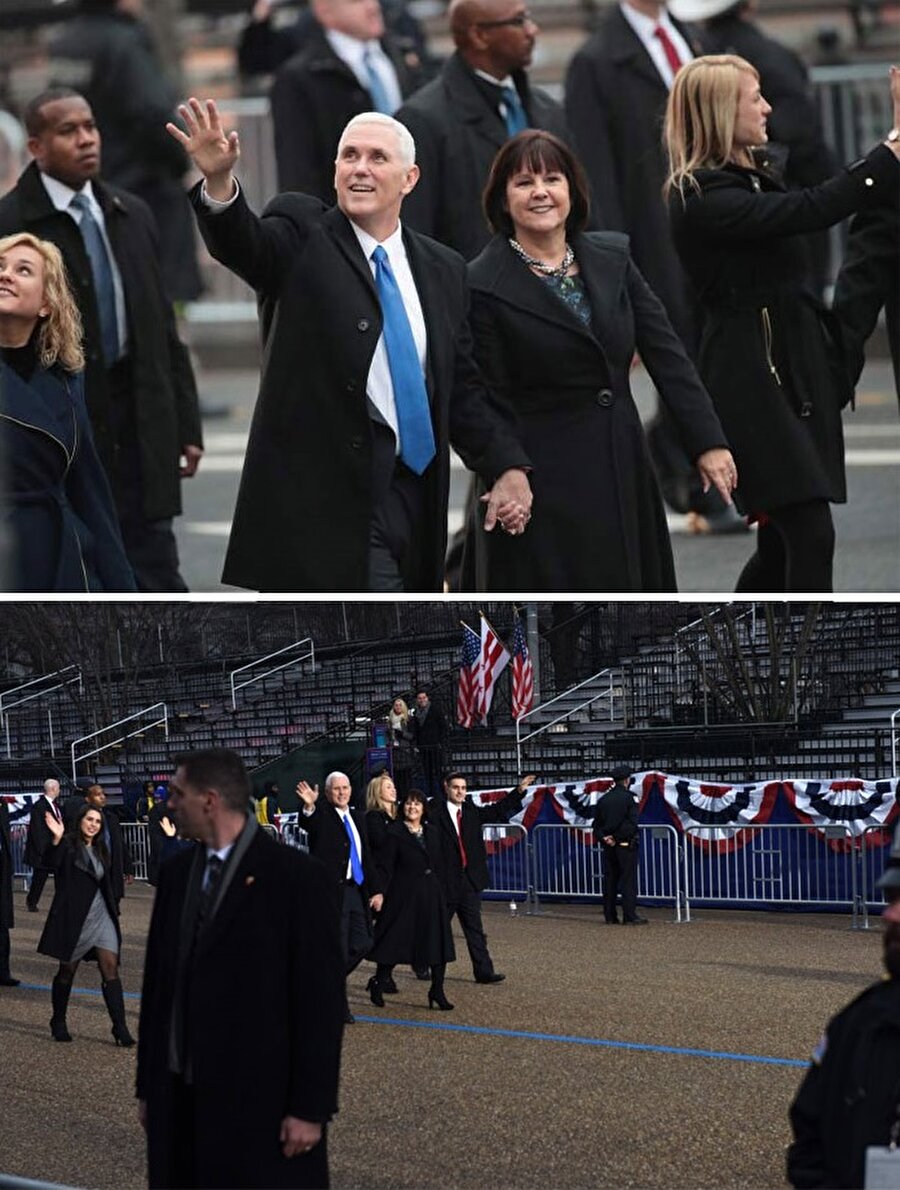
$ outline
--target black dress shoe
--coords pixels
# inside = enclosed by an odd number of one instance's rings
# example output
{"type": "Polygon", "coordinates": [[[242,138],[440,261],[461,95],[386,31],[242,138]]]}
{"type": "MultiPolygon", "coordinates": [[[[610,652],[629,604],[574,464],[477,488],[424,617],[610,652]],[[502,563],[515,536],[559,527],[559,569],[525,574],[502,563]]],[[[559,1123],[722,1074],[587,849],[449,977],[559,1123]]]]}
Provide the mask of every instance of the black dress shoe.
{"type": "Polygon", "coordinates": [[[633,918],[624,920],[623,924],[628,925],[638,925],[649,924],[649,920],[641,916],[637,916],[633,918]]]}
{"type": "Polygon", "coordinates": [[[399,990],[392,976],[381,983],[381,991],[385,994],[398,994],[399,990]]]}
{"type": "Polygon", "coordinates": [[[38,906],[26,902],[26,907],[28,912],[34,913],[38,912],[38,906]]]}
{"type": "Polygon", "coordinates": [[[613,924],[621,924],[620,919],[616,918],[606,918],[604,924],[610,925],[613,924]]]}
{"type": "Polygon", "coordinates": [[[20,980],[14,978],[9,975],[0,978],[0,986],[7,987],[15,987],[20,985],[20,980]]]}
{"type": "Polygon", "coordinates": [[[497,972],[491,972],[490,974],[475,976],[475,982],[481,984],[495,984],[505,980],[505,975],[497,972]]]}

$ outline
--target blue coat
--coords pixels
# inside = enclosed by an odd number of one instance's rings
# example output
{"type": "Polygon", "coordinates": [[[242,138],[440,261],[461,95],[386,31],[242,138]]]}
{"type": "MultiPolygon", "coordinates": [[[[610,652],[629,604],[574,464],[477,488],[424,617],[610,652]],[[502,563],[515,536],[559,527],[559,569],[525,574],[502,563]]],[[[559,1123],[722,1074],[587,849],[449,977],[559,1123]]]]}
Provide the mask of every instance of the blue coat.
{"type": "Polygon", "coordinates": [[[136,591],[134,578],[124,552],[108,483],[95,449],[86,410],[81,375],[69,375],[58,369],[37,369],[28,381],[0,360],[0,453],[3,459],[0,520],[10,545],[10,564],[0,583],[2,590],[43,592],[136,591]]]}

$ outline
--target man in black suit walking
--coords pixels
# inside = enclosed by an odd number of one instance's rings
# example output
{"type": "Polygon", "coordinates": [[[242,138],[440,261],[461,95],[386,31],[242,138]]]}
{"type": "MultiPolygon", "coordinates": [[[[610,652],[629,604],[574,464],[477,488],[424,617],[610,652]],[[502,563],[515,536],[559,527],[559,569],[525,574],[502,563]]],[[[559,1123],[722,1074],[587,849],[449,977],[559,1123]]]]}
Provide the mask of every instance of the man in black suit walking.
{"type": "MultiPolygon", "coordinates": [[[[341,940],[344,959],[345,976],[350,974],[370,951],[373,943],[371,913],[380,911],[383,899],[376,867],[371,860],[365,814],[349,806],[353,790],[346,774],[335,771],[327,776],[324,785],[325,805],[319,799],[318,786],[312,787],[305,781],[299,781],[296,791],[302,803],[301,826],[308,832],[310,853],[325,865],[341,920],[341,940]]],[[[354,1018],[344,997],[345,1023],[354,1023],[354,1018]]]]}
{"type": "Polygon", "coordinates": [[[638,809],[629,787],[632,771],[626,766],[617,766],[611,773],[614,784],[598,801],[592,828],[594,842],[602,846],[604,913],[606,924],[619,924],[617,909],[617,894],[621,892],[624,924],[632,925],[647,924],[647,919],[638,915],[636,906],[639,842],[638,809]]]}
{"type": "Polygon", "coordinates": [[[89,804],[100,812],[103,822],[101,834],[110,856],[110,874],[113,897],[118,907],[124,895],[125,885],[133,883],[133,863],[130,851],[123,837],[120,821],[116,813],[107,807],[107,798],[102,786],[95,781],[84,790],[83,802],[76,798],[66,800],[64,814],[67,826],[74,821],[78,810],[83,803],[89,804]]]}
{"type": "Polygon", "coordinates": [[[424,791],[428,797],[436,796],[440,791],[441,778],[444,771],[444,750],[448,734],[448,726],[444,715],[440,707],[432,702],[427,691],[423,689],[416,692],[415,705],[411,712],[414,742],[418,751],[419,761],[424,783],[424,791]]]}
{"type": "Polygon", "coordinates": [[[84,329],[86,402],[98,451],[110,481],[128,559],[141,592],[184,592],[171,518],[181,513],[180,479],[195,474],[203,451],[197,392],[187,351],[178,337],[172,307],[163,287],[156,222],[150,208],[136,195],[100,180],[101,140],[90,105],[78,92],[63,86],[43,92],[28,104],[24,114],[33,161],[0,204],[0,236],[25,231],[56,244],[62,254],[84,329]]]}
{"type": "Polygon", "coordinates": [[[64,821],[59,805],[60,785],[56,779],[47,779],[43,786],[43,793],[34,803],[30,814],[24,855],[25,861],[32,869],[32,876],[26,899],[26,906],[29,912],[37,912],[41,894],[51,869],[43,864],[43,856],[48,847],[52,845],[52,834],[47,826],[45,816],[49,811],[58,822],[64,821]]]}
{"type": "Polygon", "coordinates": [[[147,942],[138,1044],[137,1087],[140,1116],[147,1133],[148,1180],[151,1187],[327,1187],[326,1125],[336,1111],[342,1027],[341,1010],[342,969],[337,918],[324,869],[317,861],[268,837],[250,813],[250,782],[239,756],[224,748],[179,755],[169,791],[169,806],[182,836],[199,841],[162,866],[147,942]],[[265,1005],[265,1027],[252,1027],[253,1013],[265,1005]]]}
{"type": "Polygon", "coordinates": [[[261,220],[249,210],[232,172],[239,155],[237,134],[224,132],[214,102],[192,99],[180,109],[189,133],[170,125],[206,179],[193,193],[202,234],[213,255],[259,291],[265,359],[223,577],[227,583],[270,591],[440,591],[446,541],[450,441],[471,469],[486,477],[490,490],[484,528],[519,533],[528,521],[531,496],[525,472],[529,463],[513,428],[493,406],[472,360],[464,261],[448,249],[400,226],[400,205],[418,181],[414,144],[404,126],[381,112],[354,117],[342,135],[335,167],[336,209],[306,195],[288,194],[274,199],[261,220]]]}
{"type": "Polygon", "coordinates": [[[455,913],[463,930],[476,982],[483,984],[499,983],[506,976],[495,971],[482,922],[480,899],[481,893],[490,886],[486,851],[482,834],[482,825],[507,822],[520,809],[525,792],[535,779],[533,775],[527,776],[502,799],[478,808],[467,797],[467,780],[461,773],[448,773],[443,782],[444,796],[431,799],[429,806],[430,819],[438,825],[448,882],[447,899],[451,917],[455,913]]]}
{"type": "Polygon", "coordinates": [[[14,987],[19,985],[20,981],[11,976],[10,961],[10,931],[14,926],[13,877],[14,872],[8,807],[4,799],[0,796],[0,987],[14,987]]]}

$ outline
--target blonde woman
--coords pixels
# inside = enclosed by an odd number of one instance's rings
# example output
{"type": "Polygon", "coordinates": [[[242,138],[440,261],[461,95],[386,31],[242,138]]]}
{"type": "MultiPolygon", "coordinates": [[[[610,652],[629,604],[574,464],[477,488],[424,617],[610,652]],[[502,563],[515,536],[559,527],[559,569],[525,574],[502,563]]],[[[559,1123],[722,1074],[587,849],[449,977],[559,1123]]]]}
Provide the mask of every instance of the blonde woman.
{"type": "Polygon", "coordinates": [[[0,516],[10,555],[0,574],[0,590],[38,592],[135,591],[135,582],[124,551],[107,480],[95,450],[83,396],[80,316],[67,284],[62,258],[56,246],[25,233],[0,238],[0,446],[2,483],[0,516]]]}
{"type": "Polygon", "coordinates": [[[407,704],[402,698],[396,697],[387,718],[391,731],[392,756],[393,762],[392,767],[398,794],[402,798],[410,787],[415,759],[415,752],[413,740],[413,725],[407,704]]]}
{"type": "MultiPolygon", "coordinates": [[[[734,498],[742,510],[758,521],[757,549],[738,578],[737,591],[831,592],[834,531],[829,503],[846,501],[841,410],[853,397],[842,345],[840,322],[820,304],[805,276],[804,234],[828,228],[859,209],[897,203],[900,178],[900,132],[897,126],[868,156],[815,188],[787,192],[775,165],[776,153],[767,151],[766,119],[771,109],[760,90],[758,73],[744,58],[722,55],[697,58],[679,70],[669,97],[664,130],[671,164],[666,188],[675,245],[702,308],[703,324],[699,360],[700,370],[736,459],[740,482],[734,498]]],[[[894,126],[900,125],[900,71],[891,69],[894,126]]]]}

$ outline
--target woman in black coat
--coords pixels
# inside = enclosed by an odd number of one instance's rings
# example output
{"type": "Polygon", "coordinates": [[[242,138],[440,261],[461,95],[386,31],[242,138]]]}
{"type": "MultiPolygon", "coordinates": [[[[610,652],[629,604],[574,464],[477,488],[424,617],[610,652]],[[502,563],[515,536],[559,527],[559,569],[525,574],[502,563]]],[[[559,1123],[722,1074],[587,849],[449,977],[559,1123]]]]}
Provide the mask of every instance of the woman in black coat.
{"type": "Polygon", "coordinates": [[[581,164],[561,141],[545,131],[527,130],[508,141],[496,156],[484,195],[485,214],[496,235],[469,267],[476,357],[498,401],[514,424],[534,467],[529,476],[534,494],[531,524],[523,535],[485,534],[478,523],[470,524],[465,566],[479,590],[592,591],[675,591],[675,573],[665,515],[628,376],[638,350],[707,488],[713,483],[729,503],[735,468],[714,410],[660,303],[630,260],[627,237],[618,233],[584,233],[588,212],[587,186],[581,164]]]}
{"type": "Polygon", "coordinates": [[[442,877],[443,865],[437,828],[428,823],[425,796],[419,790],[410,790],[402,804],[402,819],[387,827],[382,865],[388,879],[382,907],[375,926],[375,945],[367,957],[377,964],[376,974],[368,983],[373,1005],[384,1007],[383,992],[392,980],[392,968],[399,963],[411,964],[416,969],[430,968],[431,982],[428,993],[429,1007],[447,1011],[453,1008],[443,992],[446,964],[456,958],[442,877]]]}
{"type": "Polygon", "coordinates": [[[0,451],[2,455],[2,516],[12,555],[0,581],[0,590],[38,592],[135,591],[135,582],[125,554],[106,476],[96,452],[85,405],[82,378],[81,320],[66,282],[62,259],[55,246],[25,233],[0,239],[0,451]]]}
{"type": "MultiPolygon", "coordinates": [[[[842,173],[814,188],[788,192],[758,146],[765,145],[768,104],[760,93],[757,70],[739,56],[725,55],[697,58],[678,72],[667,107],[666,133],[671,169],[667,185],[674,240],[703,311],[699,367],[737,460],[741,480],[735,496],[742,510],[760,520],[756,551],[738,579],[737,591],[831,592],[834,533],[829,503],[846,500],[841,410],[852,398],[839,321],[822,306],[804,274],[803,235],[830,227],[862,207],[897,202],[900,133],[893,131],[887,141],[842,173]]],[[[894,121],[900,124],[900,73],[892,69],[894,121]]]]}
{"type": "Polygon", "coordinates": [[[102,838],[102,812],[85,802],[69,827],[65,828],[48,812],[44,817],[53,842],[44,855],[44,863],[55,872],[55,893],[37,951],[60,961],[51,989],[53,1014],[50,1023],[53,1039],[60,1042],[71,1042],[65,1018],[73,980],[81,960],[97,961],[102,979],[102,992],[112,1024],[112,1034],[117,1046],[135,1045],[126,1023],[122,987],[118,972],[121,936],[110,876],[110,858],[102,838]]]}

